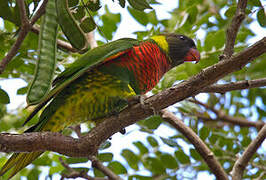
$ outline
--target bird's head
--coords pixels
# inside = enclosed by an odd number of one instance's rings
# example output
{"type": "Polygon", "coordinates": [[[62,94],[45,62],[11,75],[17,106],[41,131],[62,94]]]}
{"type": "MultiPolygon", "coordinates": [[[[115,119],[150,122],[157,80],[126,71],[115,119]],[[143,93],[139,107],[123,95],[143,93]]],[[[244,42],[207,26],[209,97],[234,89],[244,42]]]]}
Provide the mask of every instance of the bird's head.
{"type": "Polygon", "coordinates": [[[167,53],[170,58],[172,66],[176,66],[185,62],[186,61],[194,61],[198,62],[200,59],[200,54],[196,47],[196,46],[193,40],[187,36],[173,33],[168,33],[170,34],[166,34],[155,36],[154,36],[150,39],[152,39],[167,53]]]}

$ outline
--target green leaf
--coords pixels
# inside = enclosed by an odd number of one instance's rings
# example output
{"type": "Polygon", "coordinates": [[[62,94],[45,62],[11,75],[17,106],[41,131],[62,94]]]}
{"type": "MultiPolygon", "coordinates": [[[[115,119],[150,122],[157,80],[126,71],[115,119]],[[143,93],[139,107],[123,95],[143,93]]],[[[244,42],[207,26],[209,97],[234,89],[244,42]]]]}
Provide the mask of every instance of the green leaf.
{"type": "Polygon", "coordinates": [[[215,41],[213,43],[216,48],[217,49],[222,48],[224,46],[225,42],[225,33],[224,29],[222,29],[217,31],[216,31],[214,35],[215,37],[215,41]]]}
{"type": "Polygon", "coordinates": [[[87,33],[93,31],[96,27],[96,25],[93,19],[89,17],[86,17],[80,24],[80,26],[85,33],[87,33]]]}
{"type": "Polygon", "coordinates": [[[113,154],[111,153],[100,153],[100,155],[99,153],[97,157],[100,161],[104,162],[108,162],[112,161],[113,157],[113,154]]]}
{"type": "Polygon", "coordinates": [[[154,137],[150,136],[149,137],[148,135],[147,140],[152,147],[158,147],[158,143],[156,139],[154,137]]]}
{"type": "Polygon", "coordinates": [[[87,6],[90,10],[96,12],[94,11],[98,11],[101,7],[100,1],[98,0],[94,1],[88,1],[87,6]]]}
{"type": "Polygon", "coordinates": [[[167,153],[163,153],[160,157],[161,161],[162,161],[164,166],[167,168],[171,169],[175,169],[178,168],[178,165],[176,160],[172,155],[167,153]]]}
{"type": "Polygon", "coordinates": [[[17,90],[17,94],[20,95],[26,94],[28,89],[28,86],[20,88],[17,90]]]}
{"type": "Polygon", "coordinates": [[[172,139],[168,138],[160,137],[162,141],[166,144],[171,147],[180,147],[177,142],[172,139]]]}
{"type": "Polygon", "coordinates": [[[199,135],[200,137],[203,141],[208,137],[210,133],[210,129],[207,127],[203,126],[199,131],[199,135]]]}
{"type": "Polygon", "coordinates": [[[119,0],[119,3],[122,8],[126,7],[125,6],[125,0],[119,0]]]}
{"type": "Polygon", "coordinates": [[[152,180],[155,178],[153,177],[146,176],[136,175],[131,175],[133,176],[129,176],[128,179],[129,180],[152,180]]]}
{"type": "Polygon", "coordinates": [[[65,169],[59,162],[56,166],[52,166],[49,170],[49,175],[54,175],[52,174],[58,173],[65,169]]]}
{"type": "Polygon", "coordinates": [[[95,168],[93,168],[93,172],[95,177],[105,177],[105,173],[104,175],[102,172],[95,168]]]}
{"type": "Polygon", "coordinates": [[[47,156],[47,153],[46,153],[39,158],[35,160],[34,160],[32,164],[39,166],[44,166],[51,165],[52,164],[52,160],[47,156]]]}
{"type": "Polygon", "coordinates": [[[205,44],[204,49],[206,51],[210,51],[211,50],[213,46],[215,41],[216,41],[215,32],[211,31],[213,32],[208,32],[207,36],[206,36],[204,44],[205,44]]]}
{"type": "Polygon", "coordinates": [[[71,7],[78,5],[79,1],[80,0],[68,0],[68,6],[71,7]]]}
{"type": "Polygon", "coordinates": [[[233,17],[236,11],[236,7],[237,9],[236,5],[232,6],[231,6],[226,10],[225,15],[226,17],[231,18],[233,17]]]}
{"type": "Polygon", "coordinates": [[[79,6],[76,10],[77,11],[73,12],[73,15],[76,20],[80,21],[85,15],[85,10],[83,6],[79,6]]]}
{"type": "Polygon", "coordinates": [[[138,170],[139,169],[138,164],[139,160],[140,160],[137,155],[135,155],[132,151],[128,149],[124,149],[121,154],[126,160],[129,165],[132,169],[138,170]]]}
{"type": "Polygon", "coordinates": [[[119,162],[118,161],[114,161],[110,163],[109,163],[108,167],[116,174],[126,174],[127,173],[127,169],[119,162]]]}
{"type": "Polygon", "coordinates": [[[251,142],[252,141],[250,137],[249,136],[245,136],[243,140],[242,139],[241,144],[243,147],[247,147],[251,142]]]}
{"type": "Polygon", "coordinates": [[[201,160],[202,159],[199,153],[194,149],[190,149],[190,153],[191,157],[195,159],[196,160],[201,160]]]}
{"type": "Polygon", "coordinates": [[[0,87],[0,103],[3,104],[9,104],[10,103],[10,99],[8,94],[2,89],[0,87]]]}
{"type": "Polygon", "coordinates": [[[149,129],[150,129],[154,130],[158,128],[162,122],[162,118],[159,116],[152,116],[150,117],[145,120],[144,121],[144,126],[145,126],[149,129]]]}
{"type": "Polygon", "coordinates": [[[116,31],[117,29],[117,22],[118,24],[121,20],[121,14],[117,13],[118,14],[111,13],[108,9],[106,5],[105,7],[106,14],[105,12],[105,14],[101,16],[101,18],[103,22],[102,30],[107,39],[112,39],[112,33],[116,31]]]}
{"type": "Polygon", "coordinates": [[[153,24],[153,25],[157,25],[158,23],[158,19],[157,19],[155,10],[152,11],[148,13],[147,14],[149,22],[153,24]]]}
{"type": "Polygon", "coordinates": [[[181,164],[189,164],[190,163],[190,159],[189,156],[188,156],[181,150],[179,150],[175,152],[175,155],[178,160],[181,164]]]}
{"type": "Polygon", "coordinates": [[[152,8],[146,0],[128,0],[129,4],[135,9],[142,11],[145,9],[152,9],[152,8]]]}
{"type": "Polygon", "coordinates": [[[161,174],[165,173],[165,167],[164,167],[162,162],[158,159],[153,157],[148,157],[144,159],[143,163],[144,167],[145,167],[155,174],[161,174]]]}
{"type": "Polygon", "coordinates": [[[253,6],[261,7],[262,5],[260,1],[261,0],[250,0],[252,1],[248,1],[247,4],[249,4],[253,6]]]}
{"type": "Polygon", "coordinates": [[[38,177],[41,172],[39,169],[35,168],[31,170],[27,175],[27,179],[36,179],[36,177],[38,177]]]}
{"type": "Polygon", "coordinates": [[[128,7],[128,9],[129,13],[133,16],[135,20],[139,22],[141,24],[145,26],[149,23],[149,19],[146,13],[139,11],[136,10],[132,8],[128,7]]]}
{"type": "Polygon", "coordinates": [[[88,158],[80,158],[70,157],[68,158],[64,161],[68,164],[69,164],[84,163],[88,161],[88,158]]]}
{"type": "Polygon", "coordinates": [[[141,155],[146,154],[149,152],[147,148],[146,148],[142,142],[138,141],[137,142],[133,142],[133,143],[139,150],[141,155]]]}
{"type": "Polygon", "coordinates": [[[257,15],[258,23],[261,25],[259,26],[266,27],[266,15],[264,11],[264,8],[262,8],[258,11],[257,15]]]}

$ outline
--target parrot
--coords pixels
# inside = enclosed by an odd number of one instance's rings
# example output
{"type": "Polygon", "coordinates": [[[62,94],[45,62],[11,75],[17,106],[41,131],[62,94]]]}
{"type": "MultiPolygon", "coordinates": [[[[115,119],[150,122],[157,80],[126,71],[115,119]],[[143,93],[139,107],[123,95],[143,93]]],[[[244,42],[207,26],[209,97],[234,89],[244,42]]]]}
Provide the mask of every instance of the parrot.
{"type": "MultiPolygon", "coordinates": [[[[142,41],[131,38],[122,38],[102,45],[92,49],[87,52],[71,64],[55,78],[52,84],[52,88],[48,94],[35,108],[28,117],[24,124],[34,117],[39,111],[43,109],[39,117],[39,121],[25,132],[41,132],[45,131],[60,132],[65,128],[74,125],[89,121],[96,122],[115,113],[119,113],[128,106],[128,99],[138,95],[143,95],[154,87],[160,80],[167,71],[187,61],[193,61],[198,62],[200,59],[200,54],[193,40],[185,35],[174,33],[164,33],[152,36],[147,39],[142,41]]],[[[9,178],[13,176],[41,155],[44,152],[31,152],[29,153],[14,153],[3,166],[0,171],[0,176],[3,176],[6,172],[10,171],[9,178]]]]}

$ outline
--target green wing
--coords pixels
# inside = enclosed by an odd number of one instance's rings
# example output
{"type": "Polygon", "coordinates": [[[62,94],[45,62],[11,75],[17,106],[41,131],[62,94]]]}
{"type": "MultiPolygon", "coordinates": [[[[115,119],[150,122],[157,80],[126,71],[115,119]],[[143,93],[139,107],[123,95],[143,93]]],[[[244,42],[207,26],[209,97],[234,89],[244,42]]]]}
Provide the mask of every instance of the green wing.
{"type": "Polygon", "coordinates": [[[95,48],[89,51],[69,66],[67,69],[57,76],[53,83],[54,88],[50,91],[46,97],[38,104],[34,110],[28,117],[25,121],[23,125],[24,125],[43,107],[59,92],[61,92],[65,87],[78,78],[87,71],[92,68],[99,65],[105,61],[107,59],[113,56],[118,57],[117,54],[120,56],[124,52],[126,53],[128,49],[133,48],[131,47],[136,46],[141,42],[135,39],[127,38],[123,38],[103,45],[95,48]]]}

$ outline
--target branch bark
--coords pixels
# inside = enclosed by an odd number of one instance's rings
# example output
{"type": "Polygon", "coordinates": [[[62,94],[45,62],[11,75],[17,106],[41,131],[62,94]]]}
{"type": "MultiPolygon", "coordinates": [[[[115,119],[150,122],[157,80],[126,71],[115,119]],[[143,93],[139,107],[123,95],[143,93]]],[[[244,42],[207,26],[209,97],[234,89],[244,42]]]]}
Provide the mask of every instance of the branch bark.
{"type": "Polygon", "coordinates": [[[117,116],[112,116],[107,118],[101,123],[90,131],[87,135],[83,136],[79,139],[77,139],[67,136],[66,137],[58,133],[47,132],[31,133],[27,133],[19,135],[4,134],[0,134],[0,152],[22,152],[43,151],[47,150],[57,152],[68,156],[79,157],[87,157],[96,153],[100,144],[106,140],[115,133],[128,126],[135,123],[139,120],[143,119],[149,116],[153,115],[154,110],[158,111],[167,107],[173,104],[198,93],[204,88],[230,73],[240,69],[252,60],[266,52],[266,37],[265,37],[253,45],[229,59],[225,61],[221,61],[218,63],[203,70],[197,75],[188,80],[148,98],[145,99],[145,104],[149,104],[152,108],[148,109],[144,108],[142,104],[138,103],[127,108],[117,116]]]}
{"type": "Polygon", "coordinates": [[[250,80],[246,80],[235,82],[224,84],[217,84],[211,85],[203,89],[201,92],[212,93],[221,93],[223,94],[229,91],[239,90],[246,89],[261,87],[262,87],[266,86],[266,78],[260,78],[262,79],[250,80]]]}
{"type": "Polygon", "coordinates": [[[263,142],[265,140],[266,136],[266,125],[264,125],[262,129],[259,132],[256,138],[252,141],[244,152],[242,156],[237,160],[233,168],[232,173],[232,180],[241,180],[243,175],[243,173],[248,163],[254,154],[263,142]]]}
{"type": "Polygon", "coordinates": [[[28,17],[27,18],[25,7],[24,0],[17,0],[18,7],[19,7],[21,22],[21,29],[19,32],[18,37],[16,41],[7,54],[2,60],[0,64],[0,73],[1,75],[4,71],[7,65],[17,53],[20,47],[26,36],[31,29],[32,25],[38,20],[45,11],[45,7],[48,1],[49,0],[44,0],[42,4],[36,13],[32,18],[31,22],[29,22],[28,17]]]}
{"type": "Polygon", "coordinates": [[[61,180],[65,179],[66,178],[83,178],[89,180],[108,180],[105,178],[94,178],[90,176],[84,171],[77,171],[69,166],[62,158],[59,158],[59,159],[61,163],[66,169],[69,173],[67,174],[61,174],[61,180]]]}
{"type": "Polygon", "coordinates": [[[162,118],[165,120],[169,123],[180,132],[193,144],[195,148],[199,153],[213,173],[215,174],[216,178],[217,179],[224,180],[228,179],[226,172],[225,172],[213,153],[199,137],[195,134],[193,130],[192,130],[188,127],[179,119],[172,113],[166,110],[162,110],[161,112],[162,114],[162,118]]]}
{"type": "Polygon", "coordinates": [[[242,22],[245,18],[245,11],[247,4],[247,0],[239,0],[237,6],[236,12],[231,22],[231,23],[227,29],[226,34],[226,41],[225,48],[222,55],[220,57],[221,60],[228,58],[230,58],[234,52],[234,46],[238,31],[240,26],[242,22]]]}
{"type": "Polygon", "coordinates": [[[102,172],[109,177],[110,180],[122,180],[121,178],[108,168],[101,163],[98,159],[95,158],[97,157],[92,156],[89,158],[92,162],[92,167],[96,168],[102,172]]]}

